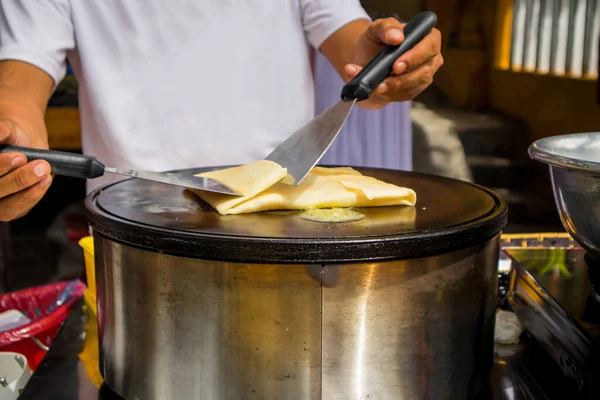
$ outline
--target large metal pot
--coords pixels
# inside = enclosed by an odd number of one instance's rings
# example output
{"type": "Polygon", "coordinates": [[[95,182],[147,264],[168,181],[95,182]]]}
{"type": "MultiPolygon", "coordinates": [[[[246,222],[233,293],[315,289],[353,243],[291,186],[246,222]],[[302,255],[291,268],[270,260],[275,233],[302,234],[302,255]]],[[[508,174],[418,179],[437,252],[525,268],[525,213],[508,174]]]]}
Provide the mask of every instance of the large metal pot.
{"type": "Polygon", "coordinates": [[[92,193],[86,200],[94,230],[98,308],[101,349],[101,371],[108,386],[127,399],[236,399],[474,399],[486,387],[493,361],[493,336],[497,283],[498,236],[506,221],[506,205],[496,193],[475,185],[434,176],[374,169],[362,169],[363,173],[417,190],[418,207],[385,207],[359,210],[367,216],[361,221],[345,223],[321,223],[304,220],[296,213],[263,213],[221,217],[207,205],[175,187],[129,179],[92,193]]]}
{"type": "Polygon", "coordinates": [[[553,136],[541,139],[533,143],[529,149],[529,153],[532,158],[548,165],[550,173],[555,201],[563,226],[576,241],[588,251],[600,256],[600,132],[590,132],[553,136]]]}

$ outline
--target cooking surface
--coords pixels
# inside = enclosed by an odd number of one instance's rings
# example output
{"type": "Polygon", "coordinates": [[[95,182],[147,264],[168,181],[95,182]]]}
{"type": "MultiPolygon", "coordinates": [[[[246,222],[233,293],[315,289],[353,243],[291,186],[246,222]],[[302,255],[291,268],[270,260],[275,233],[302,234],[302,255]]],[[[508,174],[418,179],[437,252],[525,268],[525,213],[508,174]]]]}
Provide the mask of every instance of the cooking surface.
{"type": "MultiPolygon", "coordinates": [[[[446,252],[480,244],[497,235],[506,223],[506,204],[495,193],[472,184],[440,177],[414,173],[379,169],[357,168],[364,174],[394,184],[414,189],[417,194],[417,207],[401,206],[362,208],[358,210],[367,217],[359,221],[340,223],[326,223],[310,221],[302,218],[299,212],[267,212],[222,216],[192,193],[172,186],[133,179],[120,182],[92,194],[86,200],[92,225],[96,232],[121,242],[130,243],[148,250],[191,257],[246,262],[343,262],[418,257],[446,252]]],[[[186,170],[192,175],[209,169],[186,170]]]]}
{"type": "MultiPolygon", "coordinates": [[[[411,232],[424,232],[458,226],[491,213],[497,205],[495,199],[488,193],[471,184],[430,176],[393,171],[370,169],[359,169],[364,174],[394,184],[414,189],[417,194],[417,207],[399,206],[364,208],[359,210],[367,216],[363,221],[338,224],[317,223],[301,219],[297,212],[286,213],[268,212],[221,216],[207,204],[188,191],[167,185],[137,180],[128,180],[112,186],[102,192],[96,199],[96,204],[112,216],[154,227],[191,232],[223,235],[281,238],[321,238],[394,235],[411,232]]],[[[191,170],[189,174],[203,171],[191,170]]]]}

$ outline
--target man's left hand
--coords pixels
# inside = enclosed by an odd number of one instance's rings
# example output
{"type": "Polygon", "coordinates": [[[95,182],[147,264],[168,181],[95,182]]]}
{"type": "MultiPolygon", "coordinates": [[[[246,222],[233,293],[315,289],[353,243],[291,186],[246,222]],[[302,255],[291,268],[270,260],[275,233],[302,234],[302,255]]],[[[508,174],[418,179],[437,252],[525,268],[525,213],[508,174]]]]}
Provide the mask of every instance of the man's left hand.
{"type": "MultiPolygon", "coordinates": [[[[433,76],[443,64],[443,58],[441,54],[441,32],[434,28],[424,39],[396,60],[394,64],[392,74],[387,78],[374,90],[369,99],[356,103],[362,107],[372,109],[379,109],[391,102],[398,102],[411,100],[427,88],[433,81],[433,76]]],[[[375,20],[361,36],[352,62],[344,67],[344,71],[347,81],[351,80],[359,71],[367,63],[386,45],[400,45],[404,39],[403,28],[405,24],[393,18],[375,20]]]]}

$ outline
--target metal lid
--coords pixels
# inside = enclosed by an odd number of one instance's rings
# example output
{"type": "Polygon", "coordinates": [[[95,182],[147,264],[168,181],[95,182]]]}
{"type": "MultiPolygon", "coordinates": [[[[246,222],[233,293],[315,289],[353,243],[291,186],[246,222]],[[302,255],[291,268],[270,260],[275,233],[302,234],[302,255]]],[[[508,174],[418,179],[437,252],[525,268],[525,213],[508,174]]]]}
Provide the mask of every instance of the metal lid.
{"type": "MultiPolygon", "coordinates": [[[[367,216],[362,220],[344,223],[322,223],[302,219],[299,213],[264,212],[239,215],[221,216],[208,205],[186,190],[174,186],[133,179],[122,181],[91,193],[85,200],[94,232],[119,242],[156,252],[195,258],[258,263],[333,263],[422,257],[465,248],[482,243],[497,235],[507,223],[507,206],[501,197],[491,190],[469,183],[431,175],[370,168],[355,168],[364,174],[394,184],[414,189],[417,194],[417,207],[400,206],[361,208],[360,212],[367,216]]],[[[199,173],[213,168],[186,170],[190,173],[199,173]]]]}

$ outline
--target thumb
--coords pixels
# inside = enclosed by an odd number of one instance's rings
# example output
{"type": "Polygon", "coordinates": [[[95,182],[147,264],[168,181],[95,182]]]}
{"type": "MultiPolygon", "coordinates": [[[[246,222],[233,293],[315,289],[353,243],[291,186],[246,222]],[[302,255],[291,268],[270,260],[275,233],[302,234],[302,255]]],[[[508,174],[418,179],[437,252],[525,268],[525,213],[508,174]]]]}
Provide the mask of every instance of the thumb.
{"type": "Polygon", "coordinates": [[[366,32],[366,37],[374,43],[381,45],[400,45],[404,39],[403,26],[406,24],[403,24],[394,18],[387,18],[385,19],[379,19],[373,22],[368,28],[366,32]]]}
{"type": "Polygon", "coordinates": [[[362,70],[362,66],[353,63],[349,63],[344,66],[344,72],[346,80],[347,81],[351,80],[353,78],[362,70]]]}

